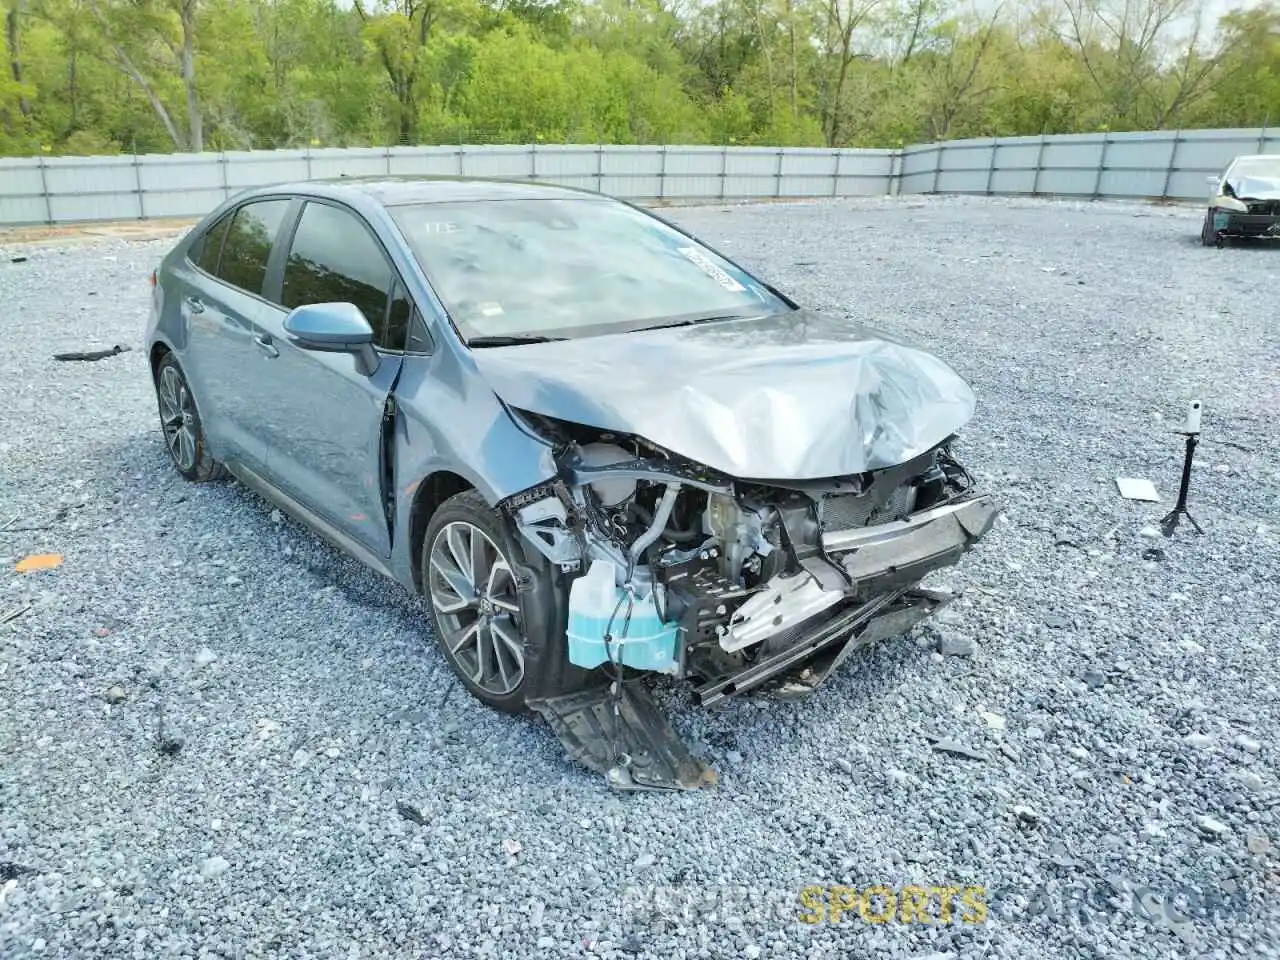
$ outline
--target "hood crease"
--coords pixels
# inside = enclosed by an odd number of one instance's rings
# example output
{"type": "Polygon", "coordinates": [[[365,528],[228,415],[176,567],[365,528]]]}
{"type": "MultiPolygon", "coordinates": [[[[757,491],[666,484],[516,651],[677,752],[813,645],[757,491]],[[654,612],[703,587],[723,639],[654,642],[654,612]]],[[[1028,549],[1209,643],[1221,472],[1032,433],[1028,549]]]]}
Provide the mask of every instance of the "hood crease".
{"type": "Polygon", "coordinates": [[[976,401],[968,384],[941,359],[869,327],[804,309],[774,316],[472,351],[478,370],[498,396],[509,406],[607,431],[635,435],[727,475],[748,480],[813,480],[878,470],[906,462],[940,443],[971,419],[976,401]]]}

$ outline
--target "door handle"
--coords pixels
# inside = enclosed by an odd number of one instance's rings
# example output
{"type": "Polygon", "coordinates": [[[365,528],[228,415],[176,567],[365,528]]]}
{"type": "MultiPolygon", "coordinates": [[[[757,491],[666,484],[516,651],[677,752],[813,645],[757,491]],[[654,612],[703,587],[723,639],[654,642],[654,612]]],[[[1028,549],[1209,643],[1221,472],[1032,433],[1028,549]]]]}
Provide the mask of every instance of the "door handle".
{"type": "Polygon", "coordinates": [[[205,308],[201,300],[195,296],[186,296],[185,301],[192,313],[197,314],[204,312],[205,308]]]}
{"type": "Polygon", "coordinates": [[[255,344],[269,357],[274,358],[279,356],[279,350],[273,344],[270,335],[262,334],[254,337],[255,344]]]}

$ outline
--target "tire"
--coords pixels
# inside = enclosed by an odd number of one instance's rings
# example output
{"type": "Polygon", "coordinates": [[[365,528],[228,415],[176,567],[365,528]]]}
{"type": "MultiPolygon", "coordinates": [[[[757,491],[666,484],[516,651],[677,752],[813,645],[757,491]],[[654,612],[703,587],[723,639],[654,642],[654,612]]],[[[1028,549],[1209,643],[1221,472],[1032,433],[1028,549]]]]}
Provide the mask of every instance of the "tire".
{"type": "Polygon", "coordinates": [[[470,693],[481,702],[506,713],[526,712],[528,699],[572,692],[604,681],[598,671],[586,671],[569,664],[565,633],[567,590],[562,578],[538,552],[525,549],[511,534],[506,523],[478,492],[469,490],[449,498],[433,513],[421,545],[422,591],[429,607],[432,629],[446,661],[470,693]]]}
{"type": "Polygon", "coordinates": [[[194,396],[179,364],[172,354],[166,354],[157,365],[155,373],[155,386],[163,436],[173,465],[184,478],[192,482],[207,482],[223,479],[226,475],[225,468],[209,454],[205,436],[194,396]]]}
{"type": "Polygon", "coordinates": [[[1210,210],[1206,215],[1201,231],[1200,238],[1202,245],[1207,247],[1214,246],[1216,241],[1212,227],[1212,211],[1210,210]]]}

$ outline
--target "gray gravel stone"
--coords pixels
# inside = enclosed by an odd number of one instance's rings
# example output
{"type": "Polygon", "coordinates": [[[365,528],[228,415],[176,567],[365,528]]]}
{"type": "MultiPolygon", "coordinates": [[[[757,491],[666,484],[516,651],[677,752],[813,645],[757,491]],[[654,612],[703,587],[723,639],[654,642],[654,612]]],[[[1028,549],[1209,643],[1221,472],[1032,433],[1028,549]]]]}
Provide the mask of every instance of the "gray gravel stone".
{"type": "Polygon", "coordinates": [[[974,760],[988,760],[987,754],[950,739],[942,739],[933,744],[933,749],[937,752],[974,760]]]}
{"type": "Polygon", "coordinates": [[[1248,753],[1257,755],[1261,750],[1261,744],[1256,740],[1244,734],[1239,734],[1233,741],[1236,746],[1248,753]]]}
{"type": "Polygon", "coordinates": [[[1250,771],[1247,771],[1239,775],[1239,782],[1248,790],[1255,793],[1260,792],[1265,788],[1264,782],[1259,775],[1250,771]]]}
{"type": "Polygon", "coordinates": [[[164,459],[146,356],[136,350],[90,364],[52,363],[58,351],[137,344],[151,293],[145,279],[168,242],[60,242],[0,250],[0,302],[9,307],[0,351],[0,523],[47,528],[0,537],[0,612],[31,608],[0,628],[0,861],[37,870],[17,875],[0,911],[0,957],[618,956],[634,935],[644,957],[1275,958],[1280,923],[1265,873],[1275,850],[1252,856],[1246,838],[1280,836],[1269,732],[1280,728],[1280,495],[1275,449],[1275,312],[1259,308],[1259,292],[1280,289],[1280,250],[1200,248],[1201,208],[922,196],[680,208],[667,213],[808,303],[924,344],[974,384],[978,410],[957,451],[1004,512],[980,548],[940,579],[959,594],[944,632],[981,638],[981,658],[939,658],[913,642],[881,644],[850,657],[817,696],[732,700],[722,711],[691,708],[684,690],[658,694],[687,741],[743,756],[717,790],[680,796],[616,794],[567,759],[542,724],[478,706],[449,678],[419,601],[332,549],[233,481],[202,486],[181,482],[164,459]],[[795,897],[807,885],[981,884],[1010,900],[991,900],[992,923],[802,925],[795,897]],[[1086,869],[1129,890],[1216,892],[1231,912],[1194,921],[1200,945],[1119,912],[1092,912],[1086,925],[1029,913],[1030,893],[1065,871],[1086,869]],[[1138,535],[1167,505],[1124,502],[1114,476],[1147,475],[1163,491],[1177,489],[1182,442],[1169,432],[1192,397],[1204,397],[1203,457],[1190,508],[1205,530],[1163,541],[1138,535]],[[743,910],[739,929],[693,912],[733,891],[769,891],[781,910],[743,910]],[[937,753],[920,731],[934,730],[1000,761],[977,764],[937,753]],[[1256,758],[1240,747],[1192,751],[1187,734],[1214,734],[1224,746],[1242,729],[1263,743],[1256,758]],[[18,577],[17,559],[34,552],[62,552],[57,571],[18,577]],[[637,905],[648,883],[676,892],[665,921],[637,905]],[[183,736],[182,752],[156,752],[157,717],[183,736]],[[1006,811],[1025,804],[1040,815],[1039,830],[1021,827],[1006,811]],[[1212,843],[1194,820],[1208,813],[1231,830],[1212,843]],[[199,877],[203,861],[219,856],[235,866],[213,881],[199,877]],[[1050,859],[1060,840],[1083,866],[1065,869],[1050,859]],[[407,820],[395,808],[399,797],[421,806],[425,823],[407,820]],[[630,865],[645,850],[662,858],[644,875],[630,865]],[[125,687],[123,706],[107,708],[106,689],[125,687]],[[519,837],[519,857],[504,852],[502,837],[519,837]],[[1009,720],[1003,735],[978,710],[1009,720]],[[1143,562],[1142,550],[1158,546],[1161,562],[1143,562]]]}
{"type": "Polygon", "coordinates": [[[1215,818],[1208,815],[1199,815],[1196,819],[1196,823],[1200,830],[1204,833],[1211,836],[1218,836],[1228,831],[1229,828],[1223,823],[1215,818]]]}
{"type": "Polygon", "coordinates": [[[972,638],[950,634],[945,634],[940,638],[939,650],[944,656],[971,657],[975,653],[976,643],[972,638]]]}
{"type": "Polygon", "coordinates": [[[207,879],[213,879],[221,876],[229,870],[231,865],[226,859],[220,856],[213,856],[201,862],[200,871],[201,876],[207,879]]]}

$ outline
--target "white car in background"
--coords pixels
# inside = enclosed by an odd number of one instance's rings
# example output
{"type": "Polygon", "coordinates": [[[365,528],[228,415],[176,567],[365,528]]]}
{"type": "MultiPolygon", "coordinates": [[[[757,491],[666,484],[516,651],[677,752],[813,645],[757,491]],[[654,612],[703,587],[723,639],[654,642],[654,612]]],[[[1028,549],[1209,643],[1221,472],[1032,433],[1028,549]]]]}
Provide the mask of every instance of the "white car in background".
{"type": "Polygon", "coordinates": [[[1280,154],[1238,156],[1230,163],[1222,175],[1208,177],[1212,192],[1201,235],[1202,243],[1207,246],[1221,246],[1226,237],[1265,237],[1280,238],[1280,154]]]}

